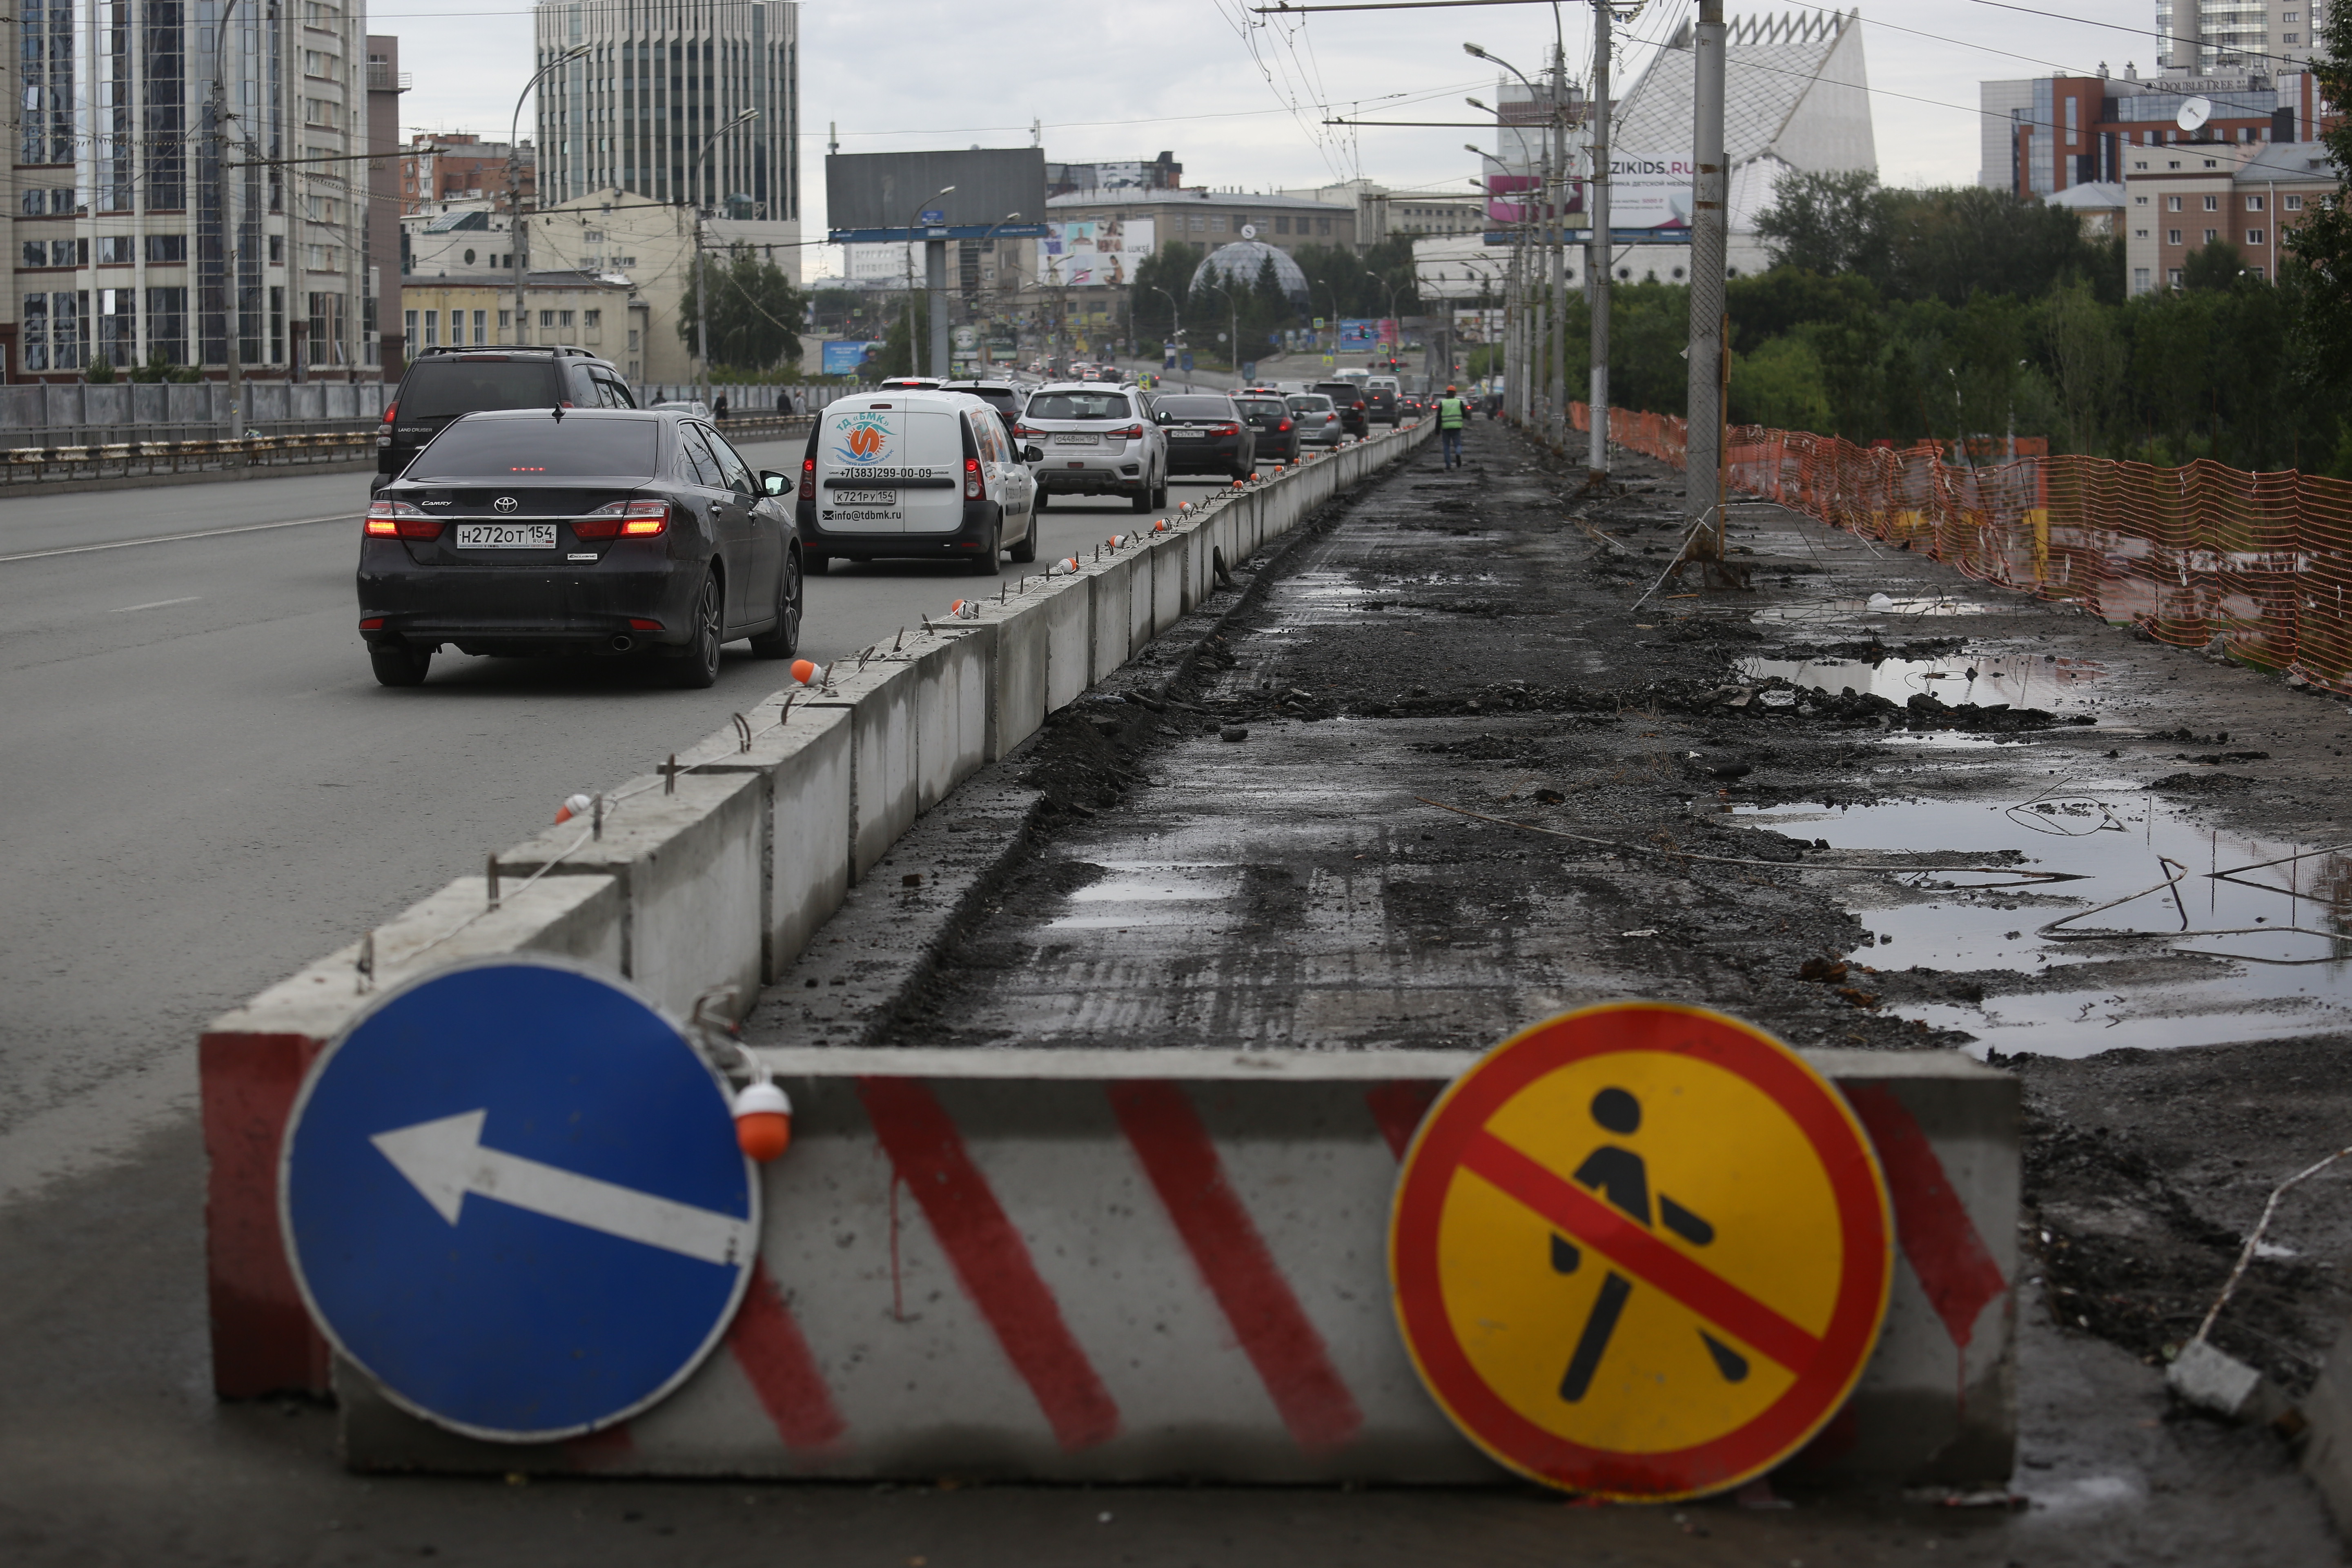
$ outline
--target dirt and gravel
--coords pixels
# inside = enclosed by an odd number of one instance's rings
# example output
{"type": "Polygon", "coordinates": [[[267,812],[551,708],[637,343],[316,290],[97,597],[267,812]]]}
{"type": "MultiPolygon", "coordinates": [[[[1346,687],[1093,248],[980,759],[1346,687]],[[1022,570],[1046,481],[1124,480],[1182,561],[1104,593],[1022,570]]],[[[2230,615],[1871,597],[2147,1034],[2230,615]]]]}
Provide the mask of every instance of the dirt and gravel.
{"type": "MultiPolygon", "coordinates": [[[[1625,994],[1708,1003],[1807,1045],[1968,1047],[2025,1082],[2029,1356],[2099,1366],[2111,1407],[2139,1400],[2188,1473],[2158,1487],[2226,1536],[2259,1475],[2269,1510],[2292,1496],[2307,1542],[2328,1537],[2282,1442],[2168,1410],[2159,1368],[2200,1320],[2275,1183],[2352,1138],[2352,1005],[2341,961],[2284,965],[2256,957],[2341,958],[2347,867],[2313,851],[2343,839],[2344,700],[1965,577],[1919,553],[1868,544],[1762,503],[1733,504],[1727,542],[1745,589],[1662,581],[1682,539],[1680,475],[1629,455],[1602,499],[1501,426],[1477,426],[1464,470],[1442,470],[1433,447],[1237,573],[1239,588],[1069,711],[1019,762],[1044,805],[1031,842],[975,894],[962,931],[862,1038],[918,1045],[1294,1045],[1332,1049],[1483,1045],[1570,1005],[1625,994]],[[2207,873],[2289,854],[2301,857],[2235,883],[2207,873]]],[[[2296,1393],[2307,1388],[2352,1307],[2352,1171],[2334,1172],[2291,1196],[2215,1339],[2296,1393]]],[[[2024,1489],[2103,1445],[2045,1429],[2028,1438],[2024,1489]]]]}

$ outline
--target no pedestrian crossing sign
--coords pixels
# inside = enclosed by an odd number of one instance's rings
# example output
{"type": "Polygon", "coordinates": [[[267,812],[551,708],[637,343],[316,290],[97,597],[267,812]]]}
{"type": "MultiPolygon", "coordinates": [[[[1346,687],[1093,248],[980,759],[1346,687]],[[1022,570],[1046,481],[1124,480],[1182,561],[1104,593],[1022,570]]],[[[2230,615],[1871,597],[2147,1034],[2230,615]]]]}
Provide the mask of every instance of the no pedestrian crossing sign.
{"type": "Polygon", "coordinates": [[[320,1331],[397,1405],[453,1430],[490,1440],[539,1443],[583,1434],[622,1420],[663,1398],[701,1363],[730,1320],[751,1272],[758,1233],[758,1182],[737,1144],[727,1084],[675,1026],[625,984],[551,959],[509,958],[457,964],[385,993],[319,1057],[297,1099],[280,1160],[281,1225],[294,1275],[320,1331]]]}
{"type": "Polygon", "coordinates": [[[1405,1345],[1433,1395],[1465,1435],[1505,1466],[1558,1488],[1616,1498],[1662,1500],[1727,1489],[1765,1472],[1800,1449],[1843,1405],[1875,1346],[1892,1279],[1894,1231],[1885,1183],[1867,1136],[1838,1091],[1790,1049],[1755,1027],[1700,1007],[1617,1003],[1560,1016],[1505,1041],[1452,1085],[1424,1120],[1402,1165],[1391,1215],[1389,1268],[1405,1345]]]}

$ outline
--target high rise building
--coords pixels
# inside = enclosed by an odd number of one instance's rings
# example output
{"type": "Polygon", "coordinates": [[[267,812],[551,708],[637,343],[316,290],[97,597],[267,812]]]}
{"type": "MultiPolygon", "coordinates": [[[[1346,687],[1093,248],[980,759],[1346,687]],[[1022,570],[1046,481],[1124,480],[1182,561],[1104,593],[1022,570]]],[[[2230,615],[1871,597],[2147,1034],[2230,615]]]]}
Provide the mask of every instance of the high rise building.
{"type": "Polygon", "coordinates": [[[616,190],[661,203],[689,203],[723,217],[798,225],[801,205],[796,4],[777,0],[542,0],[535,9],[536,65],[543,66],[577,47],[586,52],[549,74],[536,94],[541,201],[552,206],[616,190]]]}
{"type": "Polygon", "coordinates": [[[2156,31],[2160,35],[2158,65],[2168,72],[2201,74],[2239,71],[2274,73],[2305,66],[2312,57],[2315,29],[2328,0],[2156,0],[2156,31]]]}
{"type": "Polygon", "coordinates": [[[15,198],[6,210],[15,279],[0,330],[0,371],[9,379],[78,379],[98,357],[120,370],[162,360],[224,374],[234,320],[241,367],[254,378],[374,379],[379,359],[369,260],[364,7],[325,0],[223,9],[218,0],[45,0],[19,10],[5,89],[16,105],[15,198]],[[228,118],[215,117],[216,79],[228,118]]]}

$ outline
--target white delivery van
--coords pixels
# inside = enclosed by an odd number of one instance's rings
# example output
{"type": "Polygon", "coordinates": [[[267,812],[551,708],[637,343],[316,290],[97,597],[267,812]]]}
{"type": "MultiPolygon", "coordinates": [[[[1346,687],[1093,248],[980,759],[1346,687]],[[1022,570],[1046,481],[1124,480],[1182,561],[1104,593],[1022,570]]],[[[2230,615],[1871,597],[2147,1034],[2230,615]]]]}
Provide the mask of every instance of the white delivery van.
{"type": "Polygon", "coordinates": [[[918,389],[892,389],[839,398],[817,415],[803,458],[796,520],[807,572],[824,573],[833,559],[929,558],[963,559],[977,574],[995,575],[1001,551],[1024,563],[1034,560],[1033,454],[1016,450],[999,416],[985,401],[968,394],[918,389]]]}

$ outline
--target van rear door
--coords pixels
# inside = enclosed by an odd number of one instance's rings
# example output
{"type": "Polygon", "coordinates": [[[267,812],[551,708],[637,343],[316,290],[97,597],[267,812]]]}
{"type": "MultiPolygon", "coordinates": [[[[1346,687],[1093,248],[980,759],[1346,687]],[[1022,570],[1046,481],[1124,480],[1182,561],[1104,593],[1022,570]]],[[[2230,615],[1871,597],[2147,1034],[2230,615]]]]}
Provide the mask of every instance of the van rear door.
{"type": "Polygon", "coordinates": [[[959,415],[948,411],[918,409],[908,412],[902,489],[905,531],[911,533],[950,533],[961,527],[963,517],[962,473],[965,446],[959,415]]]}

